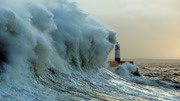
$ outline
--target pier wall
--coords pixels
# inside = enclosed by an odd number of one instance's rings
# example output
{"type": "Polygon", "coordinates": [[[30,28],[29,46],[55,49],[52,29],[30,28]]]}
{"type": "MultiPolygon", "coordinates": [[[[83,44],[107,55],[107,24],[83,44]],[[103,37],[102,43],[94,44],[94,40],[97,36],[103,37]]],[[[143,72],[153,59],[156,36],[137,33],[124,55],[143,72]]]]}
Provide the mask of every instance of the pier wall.
{"type": "Polygon", "coordinates": [[[109,70],[113,72],[114,72],[117,66],[126,62],[128,62],[132,64],[134,64],[134,61],[109,61],[109,66],[108,70],[109,70]]]}

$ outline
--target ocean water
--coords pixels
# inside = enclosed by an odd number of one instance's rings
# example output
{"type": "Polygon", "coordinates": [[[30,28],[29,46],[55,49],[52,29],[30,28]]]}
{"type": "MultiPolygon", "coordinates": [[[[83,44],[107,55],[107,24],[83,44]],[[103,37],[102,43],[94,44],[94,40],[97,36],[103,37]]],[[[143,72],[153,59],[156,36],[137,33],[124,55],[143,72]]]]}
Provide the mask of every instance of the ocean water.
{"type": "Polygon", "coordinates": [[[142,73],[137,70],[137,66],[126,63],[117,67],[118,69],[113,73],[106,69],[108,66],[108,54],[112,49],[116,41],[115,32],[94,19],[77,7],[75,3],[72,3],[66,0],[54,0],[50,1],[46,0],[39,0],[39,2],[32,0],[8,0],[4,1],[0,1],[0,100],[5,101],[82,101],[93,100],[97,101],[102,100],[106,101],[133,100],[176,100],[180,100],[180,94],[179,85],[176,83],[171,83],[163,81],[159,79],[154,80],[145,78],[143,75],[138,75],[142,73]],[[125,70],[122,76],[121,70],[125,70]]]}
{"type": "Polygon", "coordinates": [[[161,81],[166,81],[174,83],[180,84],[180,60],[175,59],[167,60],[169,59],[165,60],[159,60],[153,59],[155,60],[151,60],[143,59],[145,60],[140,60],[138,61],[137,59],[136,64],[139,68],[140,69],[140,73],[146,77],[147,78],[157,78],[163,80],[161,81]]]}

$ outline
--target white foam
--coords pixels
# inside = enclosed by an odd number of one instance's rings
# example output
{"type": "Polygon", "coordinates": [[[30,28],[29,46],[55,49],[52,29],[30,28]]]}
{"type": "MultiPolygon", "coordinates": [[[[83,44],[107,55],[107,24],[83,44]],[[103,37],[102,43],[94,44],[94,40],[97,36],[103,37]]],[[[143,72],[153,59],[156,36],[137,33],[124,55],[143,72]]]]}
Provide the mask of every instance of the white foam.
{"type": "Polygon", "coordinates": [[[114,73],[123,78],[129,81],[140,84],[154,86],[160,87],[173,88],[179,88],[180,86],[179,84],[167,83],[169,82],[161,81],[161,80],[157,78],[149,79],[144,78],[139,72],[139,70],[137,66],[129,63],[127,62],[123,64],[118,66],[117,67],[114,73]]]}
{"type": "MultiPolygon", "coordinates": [[[[48,101],[53,100],[104,100],[139,99],[155,99],[161,96],[161,99],[171,99],[177,94],[176,91],[174,93],[167,96],[156,93],[157,89],[153,90],[154,94],[149,94],[152,90],[141,89],[135,90],[140,86],[132,87],[135,84],[129,83],[115,75],[105,69],[107,66],[107,57],[109,53],[116,41],[115,32],[106,27],[99,22],[92,18],[87,14],[83,13],[76,5],[75,3],[71,3],[66,0],[53,1],[45,0],[40,2],[27,0],[21,0],[16,4],[15,0],[9,0],[5,1],[0,1],[0,44],[3,44],[3,51],[6,51],[7,61],[4,61],[3,66],[5,70],[0,76],[0,100],[44,100],[48,101]],[[140,91],[139,95],[135,94],[140,91]],[[149,93],[142,93],[147,91],[149,93]]],[[[128,68],[133,72],[134,68],[128,68]]],[[[165,91],[162,89],[161,93],[165,91]]]]}

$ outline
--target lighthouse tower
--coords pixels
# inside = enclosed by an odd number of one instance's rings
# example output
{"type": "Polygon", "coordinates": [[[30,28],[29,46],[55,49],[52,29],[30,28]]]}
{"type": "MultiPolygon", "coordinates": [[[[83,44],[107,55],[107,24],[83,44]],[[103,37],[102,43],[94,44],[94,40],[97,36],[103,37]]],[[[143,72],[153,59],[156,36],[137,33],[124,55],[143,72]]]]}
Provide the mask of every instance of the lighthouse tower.
{"type": "Polygon", "coordinates": [[[120,46],[118,42],[117,43],[115,46],[115,61],[120,61],[120,46]]]}

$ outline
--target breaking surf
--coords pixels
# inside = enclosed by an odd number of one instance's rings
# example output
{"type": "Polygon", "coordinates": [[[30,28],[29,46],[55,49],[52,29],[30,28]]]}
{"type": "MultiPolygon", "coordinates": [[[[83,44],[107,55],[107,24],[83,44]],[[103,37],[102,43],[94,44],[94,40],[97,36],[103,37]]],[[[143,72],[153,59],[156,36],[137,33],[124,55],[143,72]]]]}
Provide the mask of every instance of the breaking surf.
{"type": "Polygon", "coordinates": [[[52,0],[51,2],[43,1],[39,2],[35,1],[18,1],[18,4],[14,3],[14,0],[0,1],[0,4],[0,58],[0,70],[1,68],[0,77],[0,100],[21,100],[19,101],[27,100],[31,101],[34,100],[39,101],[44,100],[48,101],[71,100],[145,100],[179,100],[179,90],[177,89],[160,86],[154,86],[145,83],[143,84],[135,82],[117,75],[107,70],[108,65],[107,60],[108,55],[116,42],[115,32],[89,16],[89,15],[82,12],[75,4],[65,0],[58,0],[60,1],[52,0]]]}

